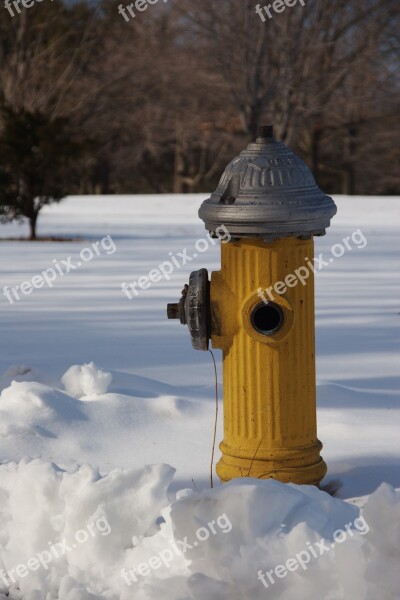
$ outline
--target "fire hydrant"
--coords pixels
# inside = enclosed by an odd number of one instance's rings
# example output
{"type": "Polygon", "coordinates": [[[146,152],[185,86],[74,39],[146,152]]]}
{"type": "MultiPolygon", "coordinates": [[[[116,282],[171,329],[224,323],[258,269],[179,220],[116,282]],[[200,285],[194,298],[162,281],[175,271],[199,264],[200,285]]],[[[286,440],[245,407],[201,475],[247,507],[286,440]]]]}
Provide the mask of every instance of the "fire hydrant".
{"type": "Polygon", "coordinates": [[[301,484],[318,484],[326,473],[326,465],[320,454],[322,445],[317,436],[316,411],[314,284],[314,249],[313,236],[322,236],[336,212],[334,201],[320,190],[306,164],[281,142],[274,140],[272,127],[259,127],[258,138],[227,166],[216,190],[200,207],[199,215],[212,235],[223,225],[232,237],[229,242],[221,244],[221,271],[213,273],[209,282],[207,269],[192,272],[178,304],[168,304],[168,318],[177,318],[190,329],[193,348],[207,351],[210,338],[213,347],[223,351],[224,439],[220,445],[222,457],[217,466],[217,474],[223,482],[239,477],[271,478],[301,484]]]}

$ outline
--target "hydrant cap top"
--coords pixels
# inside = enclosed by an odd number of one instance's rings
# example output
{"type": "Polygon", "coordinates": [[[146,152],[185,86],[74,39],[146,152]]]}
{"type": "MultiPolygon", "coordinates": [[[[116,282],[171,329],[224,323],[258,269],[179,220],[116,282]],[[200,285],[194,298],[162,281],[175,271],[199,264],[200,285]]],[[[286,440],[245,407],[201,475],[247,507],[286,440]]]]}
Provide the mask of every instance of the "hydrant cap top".
{"type": "Polygon", "coordinates": [[[234,238],[249,237],[256,237],[269,241],[286,236],[303,237],[324,234],[337,210],[334,201],[318,187],[310,170],[305,163],[284,144],[274,139],[272,126],[260,126],[255,143],[250,143],[244,151],[227,165],[216,190],[200,207],[199,215],[208,230],[213,232],[223,224],[234,238]]]}

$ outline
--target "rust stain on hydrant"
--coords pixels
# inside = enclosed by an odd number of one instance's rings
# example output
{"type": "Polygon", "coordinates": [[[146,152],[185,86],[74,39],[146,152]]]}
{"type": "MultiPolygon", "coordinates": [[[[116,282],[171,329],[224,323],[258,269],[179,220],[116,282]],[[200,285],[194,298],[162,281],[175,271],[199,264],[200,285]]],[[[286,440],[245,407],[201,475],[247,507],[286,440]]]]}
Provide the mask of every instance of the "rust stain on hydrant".
{"type": "Polygon", "coordinates": [[[217,472],[222,481],[243,476],[274,479],[302,484],[318,484],[326,473],[326,466],[320,455],[322,445],[317,437],[314,321],[314,276],[312,260],[314,255],[313,236],[323,235],[336,211],[335,203],[318,188],[308,167],[282,143],[273,138],[272,127],[261,127],[256,142],[251,144],[227,166],[216,191],[201,206],[199,214],[211,234],[224,225],[232,240],[221,245],[221,271],[212,273],[210,283],[206,268],[192,273],[179,304],[168,304],[168,318],[177,318],[188,325],[194,348],[207,351],[210,338],[213,347],[223,351],[224,423],[224,439],[220,445],[222,457],[217,466],[217,472]]]}

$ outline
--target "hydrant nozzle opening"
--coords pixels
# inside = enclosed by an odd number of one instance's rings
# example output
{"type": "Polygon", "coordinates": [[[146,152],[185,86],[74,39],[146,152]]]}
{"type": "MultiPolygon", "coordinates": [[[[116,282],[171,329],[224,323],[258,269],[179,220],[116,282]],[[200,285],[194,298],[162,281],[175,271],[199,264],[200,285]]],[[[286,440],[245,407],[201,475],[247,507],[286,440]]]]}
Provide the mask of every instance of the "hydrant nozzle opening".
{"type": "Polygon", "coordinates": [[[284,314],[280,306],[273,302],[269,302],[266,304],[263,302],[255,306],[251,314],[251,321],[252,325],[257,332],[263,335],[269,336],[279,331],[283,325],[284,321],[284,314]]]}

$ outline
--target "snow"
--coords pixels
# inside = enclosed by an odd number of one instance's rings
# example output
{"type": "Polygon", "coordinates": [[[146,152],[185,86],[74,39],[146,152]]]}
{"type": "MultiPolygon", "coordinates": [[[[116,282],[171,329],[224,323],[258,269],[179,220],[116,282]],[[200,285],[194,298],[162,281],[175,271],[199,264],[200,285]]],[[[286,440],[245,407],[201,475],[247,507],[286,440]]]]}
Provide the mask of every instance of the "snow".
{"type": "MultiPolygon", "coordinates": [[[[335,197],[339,210],[326,237],[316,239],[316,252],[329,256],[331,247],[349,237],[361,241],[316,275],[316,305],[318,428],[329,473],[322,485],[337,487],[337,499],[313,488],[246,479],[208,490],[215,403],[213,368],[210,355],[192,350],[186,328],[166,319],[166,302],[176,301],[192,269],[219,269],[219,246],[209,243],[207,251],[193,258],[196,239],[208,239],[196,212],[205,195],[181,196],[150,196],[74,197],[44,210],[39,221],[39,235],[72,236],[72,242],[0,241],[1,284],[12,288],[71,258],[82,265],[10,302],[0,295],[0,570],[9,571],[80,531],[90,526],[96,534],[66,554],[18,579],[20,588],[5,586],[0,591],[22,600],[151,599],[177,600],[285,598],[335,600],[399,599],[399,494],[390,486],[400,487],[399,405],[399,197],[335,197]],[[319,558],[265,587],[256,574],[275,568],[322,538],[331,541],[334,531],[359,518],[359,505],[369,528],[368,534],[357,531],[319,558]],[[128,585],[121,576],[121,569],[131,570],[162,553],[167,563],[172,540],[196,539],[195,530],[225,515],[231,524],[183,554],[174,551],[170,566],[162,565],[128,585]],[[121,289],[122,282],[135,282],[186,248],[193,259],[130,300],[121,289]],[[93,257],[88,261],[84,250],[92,248],[93,257]]],[[[0,226],[0,236],[7,238],[26,234],[26,225],[0,226]]],[[[219,374],[222,360],[216,351],[219,374]]],[[[217,439],[223,439],[220,421],[217,439]]]]}
{"type": "Polygon", "coordinates": [[[400,543],[400,494],[384,483],[369,499],[361,516],[357,507],[309,486],[284,485],[278,482],[249,479],[237,480],[218,488],[197,493],[189,489],[171,504],[168,500],[168,488],[175,471],[166,465],[148,466],[142,469],[115,469],[103,476],[86,464],[68,473],[46,461],[37,459],[0,466],[0,512],[2,520],[0,571],[0,591],[31,600],[44,597],[48,600],[61,600],[103,598],[127,600],[131,598],[181,600],[185,598],[242,599],[283,598],[293,600],[300,597],[312,600],[378,598],[382,600],[398,599],[399,579],[396,553],[400,543]],[[21,574],[18,587],[11,579],[16,579],[16,568],[21,574]],[[264,584],[258,577],[264,573],[264,584]]]}
{"type": "Polygon", "coordinates": [[[107,392],[112,380],[112,374],[97,368],[93,361],[91,363],[82,365],[74,365],[67,370],[62,377],[61,381],[67,393],[73,397],[89,399],[90,395],[96,397],[107,392]]]}

